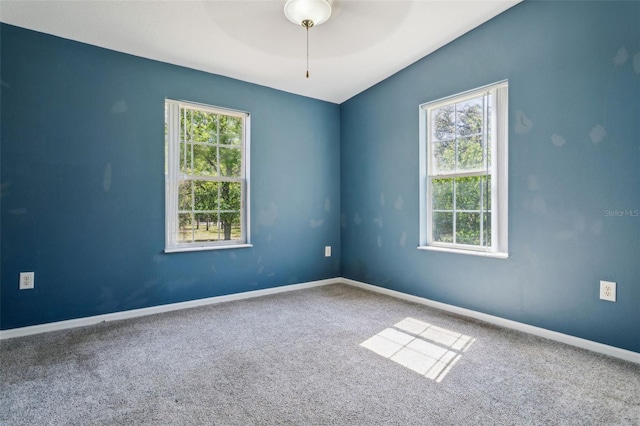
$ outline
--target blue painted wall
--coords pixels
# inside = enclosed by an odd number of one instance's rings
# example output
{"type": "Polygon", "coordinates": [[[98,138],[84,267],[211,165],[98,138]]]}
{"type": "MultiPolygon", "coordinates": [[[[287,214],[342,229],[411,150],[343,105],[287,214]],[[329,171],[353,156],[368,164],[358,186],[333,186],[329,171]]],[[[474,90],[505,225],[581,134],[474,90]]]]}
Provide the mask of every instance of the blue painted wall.
{"type": "Polygon", "coordinates": [[[1,305],[0,328],[5,329],[333,277],[340,275],[339,106],[239,81],[89,46],[7,25],[1,25],[1,96],[1,305]],[[164,98],[182,99],[252,112],[251,217],[253,248],[164,254],[164,98]],[[35,271],[35,289],[18,291],[18,276],[20,271],[35,271]],[[324,245],[333,245],[333,258],[324,258],[324,245]]]}
{"type": "Polygon", "coordinates": [[[635,351],[640,351],[640,130],[640,2],[531,2],[525,1],[404,70],[341,105],[342,276],[635,351]],[[418,148],[418,104],[509,78],[510,103],[509,160],[509,260],[502,260],[416,250],[419,237],[418,148]],[[599,301],[600,279],[618,282],[618,302],[599,301]]]}

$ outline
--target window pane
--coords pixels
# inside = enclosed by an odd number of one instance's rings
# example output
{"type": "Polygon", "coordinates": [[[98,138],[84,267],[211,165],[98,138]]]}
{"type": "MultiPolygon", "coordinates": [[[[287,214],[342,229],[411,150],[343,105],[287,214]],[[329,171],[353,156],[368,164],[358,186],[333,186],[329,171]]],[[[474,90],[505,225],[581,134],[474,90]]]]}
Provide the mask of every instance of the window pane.
{"type": "Polygon", "coordinates": [[[221,239],[228,240],[237,240],[241,238],[241,216],[239,211],[237,212],[228,212],[220,214],[221,228],[221,239]]]}
{"type": "Polygon", "coordinates": [[[458,160],[457,171],[481,170],[485,169],[483,158],[484,154],[483,149],[482,136],[472,136],[470,137],[462,138],[458,140],[458,160]]]}
{"type": "Polygon", "coordinates": [[[487,130],[487,140],[486,144],[487,144],[486,150],[487,152],[488,164],[491,165],[491,149],[492,127],[492,117],[493,111],[492,102],[492,98],[490,95],[487,99],[487,124],[486,122],[487,130]]]}
{"type": "Polygon", "coordinates": [[[195,231],[195,241],[197,242],[216,241],[220,239],[220,233],[218,225],[217,214],[213,213],[201,213],[195,215],[196,220],[195,231]]]}
{"type": "Polygon", "coordinates": [[[455,141],[448,141],[446,142],[434,142],[433,146],[434,164],[434,174],[445,172],[450,172],[455,171],[455,141]]]}
{"type": "Polygon", "coordinates": [[[179,141],[183,143],[186,139],[185,128],[185,116],[184,118],[185,110],[181,108],[179,110],[179,117],[180,121],[179,130],[179,141]]]}
{"type": "Polygon", "coordinates": [[[480,245],[480,213],[457,213],[456,218],[456,242],[462,244],[480,245]]]}
{"type": "Polygon", "coordinates": [[[485,151],[486,163],[487,161],[486,167],[487,169],[491,169],[491,164],[492,158],[491,153],[492,155],[491,147],[492,149],[491,138],[491,134],[488,134],[486,139],[485,146],[485,151]]]}
{"type": "Polygon", "coordinates": [[[203,176],[218,176],[217,151],[218,147],[211,145],[193,145],[193,157],[194,163],[193,174],[203,176]]]}
{"type": "Polygon", "coordinates": [[[218,209],[218,189],[220,184],[222,183],[205,181],[194,181],[194,188],[195,198],[194,203],[196,211],[210,211],[218,209]]]}
{"type": "Polygon", "coordinates": [[[242,156],[241,155],[241,149],[237,148],[223,148],[219,148],[220,156],[220,173],[222,176],[233,177],[240,177],[242,172],[241,163],[242,156]]]}
{"type": "Polygon", "coordinates": [[[441,108],[436,109],[431,112],[431,125],[432,139],[441,141],[442,140],[451,139],[455,137],[455,110],[453,105],[449,105],[441,108]]]}
{"type": "Polygon", "coordinates": [[[235,182],[220,182],[220,210],[238,210],[239,212],[241,205],[241,183],[235,182]]]}
{"type": "Polygon", "coordinates": [[[189,110],[181,108],[180,111],[180,128],[181,132],[180,136],[180,140],[184,142],[190,140],[190,133],[189,129],[190,127],[188,123],[190,123],[190,114],[189,110]]]}
{"type": "Polygon", "coordinates": [[[482,177],[482,187],[481,189],[483,193],[483,204],[485,211],[491,212],[491,175],[482,177]]]}
{"type": "Polygon", "coordinates": [[[241,147],[242,143],[242,117],[220,116],[221,137],[220,144],[231,145],[241,147]]]}
{"type": "Polygon", "coordinates": [[[193,111],[189,109],[185,109],[180,113],[181,121],[181,128],[184,128],[184,142],[192,142],[194,134],[193,129],[193,111]]]}
{"type": "Polygon", "coordinates": [[[178,200],[178,209],[182,211],[187,210],[192,210],[192,205],[193,195],[192,191],[193,181],[179,181],[178,200]]]}
{"type": "Polygon", "coordinates": [[[207,125],[206,129],[207,135],[207,143],[214,144],[218,143],[218,139],[219,135],[218,136],[219,119],[219,115],[211,113],[207,125]]]}
{"type": "Polygon", "coordinates": [[[192,126],[192,137],[194,142],[216,143],[216,114],[202,111],[191,111],[192,122],[190,123],[192,126]]]}
{"type": "Polygon", "coordinates": [[[489,212],[490,213],[485,213],[483,216],[483,227],[484,225],[483,234],[483,239],[484,237],[483,245],[486,246],[491,246],[491,213],[489,212]]]}
{"type": "Polygon", "coordinates": [[[432,206],[433,210],[453,210],[453,178],[446,179],[432,179],[432,206]]]}
{"type": "Polygon", "coordinates": [[[480,210],[481,202],[481,191],[482,177],[478,176],[472,176],[474,177],[456,178],[456,210],[480,210]]]}
{"type": "Polygon", "coordinates": [[[482,132],[483,110],[483,97],[479,97],[471,100],[456,104],[456,130],[458,136],[464,136],[481,133],[482,132]]]}
{"type": "Polygon", "coordinates": [[[182,213],[178,215],[179,223],[178,242],[193,242],[194,219],[192,213],[182,213]]]}
{"type": "Polygon", "coordinates": [[[190,144],[180,143],[180,156],[179,160],[180,164],[180,173],[185,174],[192,174],[192,151],[191,149],[192,145],[190,144]]]}
{"type": "Polygon", "coordinates": [[[433,241],[440,242],[453,243],[453,212],[433,212],[433,241]]]}

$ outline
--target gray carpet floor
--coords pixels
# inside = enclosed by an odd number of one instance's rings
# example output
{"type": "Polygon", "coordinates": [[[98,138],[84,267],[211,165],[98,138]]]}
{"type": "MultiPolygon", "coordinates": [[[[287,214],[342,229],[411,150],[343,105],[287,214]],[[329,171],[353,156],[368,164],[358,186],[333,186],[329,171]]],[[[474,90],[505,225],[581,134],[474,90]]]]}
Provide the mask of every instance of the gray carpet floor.
{"type": "Polygon", "coordinates": [[[298,425],[421,425],[640,424],[640,366],[548,340],[343,285],[328,286],[49,333],[0,341],[0,425],[101,425],[140,424],[183,425],[196,424],[237,425],[293,424],[298,425]]]}

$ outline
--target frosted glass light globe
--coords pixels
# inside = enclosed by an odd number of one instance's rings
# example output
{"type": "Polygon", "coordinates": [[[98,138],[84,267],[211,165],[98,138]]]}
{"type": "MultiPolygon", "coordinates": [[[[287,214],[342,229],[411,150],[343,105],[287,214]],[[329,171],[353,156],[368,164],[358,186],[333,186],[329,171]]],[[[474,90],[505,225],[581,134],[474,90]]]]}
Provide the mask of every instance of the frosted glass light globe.
{"type": "Polygon", "coordinates": [[[313,26],[319,25],[327,21],[331,15],[332,10],[330,0],[288,0],[284,7],[284,14],[291,22],[297,25],[303,25],[303,21],[312,21],[313,26]]]}

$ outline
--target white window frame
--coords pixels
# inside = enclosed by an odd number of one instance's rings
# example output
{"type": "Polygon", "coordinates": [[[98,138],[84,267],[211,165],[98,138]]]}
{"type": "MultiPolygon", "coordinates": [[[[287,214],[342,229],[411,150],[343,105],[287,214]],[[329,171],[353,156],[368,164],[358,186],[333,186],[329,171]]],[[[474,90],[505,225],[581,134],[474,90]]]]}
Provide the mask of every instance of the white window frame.
{"type": "Polygon", "coordinates": [[[165,146],[165,253],[251,247],[250,238],[250,176],[250,114],[246,112],[185,101],[165,99],[165,122],[167,126],[165,146]],[[185,175],[180,173],[180,108],[185,108],[212,113],[243,118],[242,128],[241,177],[210,177],[185,175]],[[179,222],[178,214],[179,210],[178,191],[179,181],[184,178],[221,182],[226,181],[241,183],[241,238],[237,240],[227,240],[219,241],[182,243],[178,242],[179,222]]]}
{"type": "Polygon", "coordinates": [[[504,80],[496,83],[419,105],[419,131],[420,181],[419,185],[420,231],[418,249],[484,256],[504,259],[508,258],[508,81],[504,80]],[[491,166],[480,172],[435,174],[432,136],[430,129],[431,111],[449,105],[460,103],[481,96],[491,96],[494,107],[490,138],[492,157],[491,166]],[[438,242],[433,240],[432,188],[431,183],[433,178],[452,177],[477,176],[486,174],[491,176],[491,246],[483,246],[438,242]]]}

